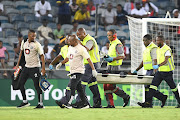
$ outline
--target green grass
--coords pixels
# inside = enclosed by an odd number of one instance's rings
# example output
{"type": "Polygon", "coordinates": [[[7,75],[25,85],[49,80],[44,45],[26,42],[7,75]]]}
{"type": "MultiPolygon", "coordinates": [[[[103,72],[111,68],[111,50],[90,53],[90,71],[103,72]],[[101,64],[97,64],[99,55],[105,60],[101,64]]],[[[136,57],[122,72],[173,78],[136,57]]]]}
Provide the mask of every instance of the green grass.
{"type": "Polygon", "coordinates": [[[30,107],[18,109],[14,107],[0,107],[0,120],[180,120],[180,109],[173,107],[174,106],[170,107],[165,106],[164,108],[157,107],[151,108],[129,107],[124,108],[120,107],[116,107],[115,109],[104,109],[106,108],[98,109],[62,109],[56,106],[51,107],[47,107],[44,109],[33,109],[34,107],[32,106],[30,107]]]}

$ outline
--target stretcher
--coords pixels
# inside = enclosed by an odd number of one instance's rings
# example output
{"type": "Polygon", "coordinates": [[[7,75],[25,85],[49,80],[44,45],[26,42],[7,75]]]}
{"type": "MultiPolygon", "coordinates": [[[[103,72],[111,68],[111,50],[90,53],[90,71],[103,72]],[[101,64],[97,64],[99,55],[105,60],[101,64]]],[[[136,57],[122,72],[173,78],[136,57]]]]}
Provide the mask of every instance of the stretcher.
{"type": "Polygon", "coordinates": [[[145,85],[151,84],[152,80],[154,76],[150,76],[138,75],[128,75],[112,74],[108,74],[98,73],[97,77],[97,81],[98,83],[107,84],[147,84],[145,85]]]}

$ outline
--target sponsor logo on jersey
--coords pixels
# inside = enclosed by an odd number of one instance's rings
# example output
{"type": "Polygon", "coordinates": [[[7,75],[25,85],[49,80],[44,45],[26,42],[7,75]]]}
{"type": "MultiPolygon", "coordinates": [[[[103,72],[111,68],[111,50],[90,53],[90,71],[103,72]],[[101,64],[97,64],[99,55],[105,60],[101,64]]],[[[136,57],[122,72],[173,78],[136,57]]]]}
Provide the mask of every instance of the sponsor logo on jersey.
{"type": "Polygon", "coordinates": [[[30,54],[30,50],[29,49],[25,49],[25,53],[28,54],[30,54]]]}
{"type": "Polygon", "coordinates": [[[73,54],[70,54],[70,59],[73,59],[73,54]]]}

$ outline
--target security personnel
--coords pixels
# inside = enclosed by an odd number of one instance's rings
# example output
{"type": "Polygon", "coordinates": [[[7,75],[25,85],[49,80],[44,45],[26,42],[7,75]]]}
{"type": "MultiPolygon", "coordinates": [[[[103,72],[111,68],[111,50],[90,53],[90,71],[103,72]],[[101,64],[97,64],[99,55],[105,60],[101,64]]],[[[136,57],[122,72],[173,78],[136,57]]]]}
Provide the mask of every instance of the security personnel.
{"type": "MultiPolygon", "coordinates": [[[[147,107],[152,106],[152,99],[156,92],[158,87],[163,80],[165,80],[168,85],[169,85],[177,100],[179,104],[178,105],[176,108],[180,108],[180,99],[178,90],[174,81],[173,80],[173,72],[172,72],[175,68],[171,48],[164,43],[164,37],[160,35],[156,38],[157,46],[158,46],[157,53],[157,65],[153,65],[153,69],[158,69],[158,72],[156,72],[152,82],[149,88],[149,93],[148,91],[147,99],[143,105],[143,107],[147,107]]],[[[165,105],[161,105],[162,108],[165,105]]],[[[164,98],[161,98],[161,102],[163,99],[164,98]]]]}
{"type": "MultiPolygon", "coordinates": [[[[109,54],[108,58],[105,58],[105,59],[108,63],[108,71],[109,73],[118,74],[120,71],[120,65],[122,65],[122,62],[125,57],[124,55],[123,46],[121,42],[117,39],[117,35],[115,30],[113,29],[112,29],[107,32],[107,36],[110,42],[110,48],[109,46],[108,56],[109,54]]],[[[105,84],[103,85],[106,98],[108,105],[106,108],[115,108],[113,100],[113,93],[114,93],[120,97],[122,97],[124,101],[123,107],[124,107],[128,104],[130,97],[130,96],[123,91],[123,90],[116,86],[116,84],[105,84]]]]}
{"type": "MultiPolygon", "coordinates": [[[[79,39],[80,39],[79,44],[81,44],[85,47],[88,52],[90,56],[90,58],[92,61],[96,69],[97,69],[98,65],[100,61],[99,51],[98,46],[96,41],[93,37],[86,33],[86,30],[83,28],[79,28],[76,33],[79,39]]],[[[103,107],[101,105],[101,100],[99,91],[97,83],[97,79],[92,75],[92,70],[87,60],[84,60],[85,68],[85,72],[82,78],[82,83],[84,91],[87,84],[93,94],[93,107],[95,108],[99,108],[103,107]]]]}
{"type": "MultiPolygon", "coordinates": [[[[147,70],[146,75],[150,75],[149,76],[153,75],[153,65],[156,65],[157,63],[157,55],[156,53],[157,47],[152,41],[152,37],[148,34],[147,34],[143,37],[143,41],[146,48],[143,53],[143,60],[139,66],[139,67],[132,73],[137,74],[137,71],[141,69],[143,66],[145,71],[146,70],[147,70]]],[[[155,95],[153,96],[160,100],[162,99],[160,98],[163,98],[162,105],[164,104],[167,98],[167,95],[163,95],[162,93],[157,90],[155,95]]],[[[145,85],[145,99],[147,98],[147,94],[149,90],[150,85],[145,85]]],[[[137,104],[141,106],[142,106],[142,103],[138,102],[137,104]]]]}
{"type": "MultiPolygon", "coordinates": [[[[49,68],[51,71],[53,69],[53,65],[54,65],[59,62],[59,61],[63,56],[64,60],[67,56],[69,44],[68,46],[67,42],[68,44],[68,40],[69,36],[70,35],[66,36],[65,43],[67,45],[65,45],[62,47],[58,56],[54,58],[54,60],[50,63],[49,68]]],[[[66,72],[67,71],[69,71],[70,70],[69,63],[68,61],[65,65],[66,72]]]]}
{"type": "MultiPolygon", "coordinates": [[[[53,65],[54,65],[59,62],[59,61],[63,56],[64,60],[67,56],[68,50],[69,44],[68,46],[68,42],[69,34],[67,37],[66,35],[65,44],[67,44],[62,47],[58,56],[54,58],[54,60],[50,63],[49,68],[51,71],[53,69],[53,65]]],[[[58,102],[57,100],[56,103],[62,108],[64,108],[64,105],[67,101],[67,96],[71,97],[70,96],[70,88],[68,87],[66,87],[66,97],[64,97],[58,102]]],[[[65,64],[65,69],[66,71],[70,71],[70,69],[69,62],[68,62],[66,63],[65,64]]]]}

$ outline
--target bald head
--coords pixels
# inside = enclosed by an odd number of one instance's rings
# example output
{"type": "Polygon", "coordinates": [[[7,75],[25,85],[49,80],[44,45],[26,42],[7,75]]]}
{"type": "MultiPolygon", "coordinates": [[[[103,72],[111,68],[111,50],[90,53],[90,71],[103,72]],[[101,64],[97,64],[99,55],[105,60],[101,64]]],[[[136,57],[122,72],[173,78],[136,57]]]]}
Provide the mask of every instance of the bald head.
{"type": "Polygon", "coordinates": [[[78,43],[78,39],[76,35],[71,35],[68,40],[69,40],[68,43],[69,41],[69,45],[73,46],[73,47],[77,45],[78,43]]]}
{"type": "Polygon", "coordinates": [[[86,36],[87,34],[85,29],[83,28],[79,28],[76,33],[78,38],[82,41],[86,36]]]}

